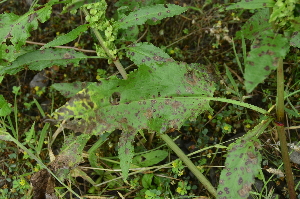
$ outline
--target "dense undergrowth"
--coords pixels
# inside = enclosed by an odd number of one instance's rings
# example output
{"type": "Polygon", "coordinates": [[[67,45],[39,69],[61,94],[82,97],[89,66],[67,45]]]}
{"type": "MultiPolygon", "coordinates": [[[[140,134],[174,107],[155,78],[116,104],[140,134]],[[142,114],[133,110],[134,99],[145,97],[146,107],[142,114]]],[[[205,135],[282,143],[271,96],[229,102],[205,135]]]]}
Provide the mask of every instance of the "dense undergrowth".
{"type": "MultiPolygon", "coordinates": [[[[171,4],[185,8],[172,16],[140,25],[137,31],[133,28],[128,32],[101,32],[112,55],[116,54],[113,49],[120,49],[118,57],[128,76],[129,80],[117,70],[115,60],[108,56],[95,45],[99,39],[92,29],[98,27],[90,20],[95,16],[103,16],[107,19],[118,18],[116,8],[121,7],[119,14],[129,13],[126,1],[107,1],[107,7],[102,14],[93,14],[94,7],[87,7],[72,14],[68,12],[62,14],[63,4],[54,5],[49,19],[30,32],[31,36],[26,39],[25,48],[20,46],[15,54],[38,50],[47,43],[81,26],[76,39],[62,44],[76,49],[77,53],[53,46],[43,50],[64,57],[63,61],[78,57],[85,58],[76,63],[56,63],[45,66],[44,62],[32,69],[32,60],[39,59],[43,54],[33,54],[26,66],[16,63],[13,56],[8,58],[16,65],[10,65],[7,57],[1,60],[1,93],[4,97],[0,103],[7,101],[10,105],[1,107],[1,131],[10,133],[10,140],[1,133],[0,149],[1,157],[0,198],[45,198],[46,193],[52,198],[161,198],[208,198],[214,195],[190,168],[166,141],[163,133],[171,137],[176,144],[220,194],[220,177],[225,161],[233,160],[234,164],[226,167],[233,168],[237,165],[243,167],[250,164],[251,175],[238,182],[242,187],[235,197],[270,198],[289,198],[288,188],[283,173],[281,153],[279,147],[277,125],[281,126],[283,121],[271,122],[276,116],[277,78],[274,70],[264,76],[265,81],[251,88],[249,81],[258,69],[244,80],[247,53],[253,49],[252,42],[243,38],[255,33],[249,26],[250,34],[234,38],[236,34],[242,27],[258,10],[224,10],[226,6],[234,1],[185,0],[181,1],[169,1],[167,7],[164,1],[152,1],[171,9],[171,4]],[[143,64],[150,53],[154,57],[149,65],[143,64]],[[247,154],[247,157],[239,157],[240,161],[233,158],[236,154],[247,154]],[[124,35],[131,31],[136,34],[132,37],[124,35]],[[146,108],[147,102],[152,104],[152,110],[146,108]],[[111,38],[121,38],[115,44],[111,38]],[[176,84],[175,93],[170,89],[176,84]],[[10,114],[4,114],[7,109],[11,110],[10,114]],[[90,27],[82,25],[89,21],[90,27]],[[235,144],[229,145],[242,136],[235,144]],[[61,53],[51,49],[62,50],[61,53]]],[[[289,146],[296,144],[299,139],[298,129],[299,89],[299,44],[295,43],[290,49],[280,55],[284,60],[285,124],[289,146]]],[[[2,1],[0,9],[0,13],[13,13],[20,16],[28,12],[32,1],[2,1]]],[[[299,192],[299,159],[297,147],[289,147],[296,192],[299,192]]],[[[1,56],[5,52],[4,45],[18,47],[10,34],[1,45],[1,56]]],[[[34,10],[40,10],[49,1],[39,1],[34,10]]],[[[225,178],[227,184],[233,184],[236,177],[231,181],[225,178]]],[[[295,17],[299,16],[295,8],[295,17]]],[[[284,39],[279,41],[284,44],[284,39]]]]}

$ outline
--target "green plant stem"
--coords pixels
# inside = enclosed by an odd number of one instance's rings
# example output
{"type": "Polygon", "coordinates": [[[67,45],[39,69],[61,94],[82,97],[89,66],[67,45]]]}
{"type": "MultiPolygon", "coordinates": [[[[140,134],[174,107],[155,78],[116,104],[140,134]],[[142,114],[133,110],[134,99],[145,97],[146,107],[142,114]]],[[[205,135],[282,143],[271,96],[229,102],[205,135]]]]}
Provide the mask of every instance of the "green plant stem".
{"type": "Polygon", "coordinates": [[[177,155],[186,165],[190,170],[204,186],[212,195],[216,197],[217,196],[217,192],[215,188],[212,185],[206,178],[192,162],[182,151],[167,134],[161,134],[160,136],[166,143],[177,155]]]}
{"type": "MultiPolygon", "coordinates": [[[[288,186],[289,196],[292,199],[296,199],[296,195],[294,187],[295,187],[294,182],[290,161],[287,144],[286,137],[284,129],[284,126],[277,126],[277,130],[280,143],[281,152],[282,156],[286,178],[286,182],[288,186]]],[[[277,119],[278,121],[283,123],[284,121],[284,80],[283,65],[283,61],[281,57],[278,62],[277,75],[277,119]]]]}
{"type": "MultiPolygon", "coordinates": [[[[113,62],[122,76],[126,81],[127,77],[127,74],[124,68],[117,57],[116,57],[110,53],[108,48],[107,48],[103,39],[100,33],[97,29],[93,28],[91,28],[99,42],[101,46],[107,55],[113,62]]],[[[89,14],[88,10],[85,8],[83,8],[83,11],[86,16],[90,15],[89,14]]]]}

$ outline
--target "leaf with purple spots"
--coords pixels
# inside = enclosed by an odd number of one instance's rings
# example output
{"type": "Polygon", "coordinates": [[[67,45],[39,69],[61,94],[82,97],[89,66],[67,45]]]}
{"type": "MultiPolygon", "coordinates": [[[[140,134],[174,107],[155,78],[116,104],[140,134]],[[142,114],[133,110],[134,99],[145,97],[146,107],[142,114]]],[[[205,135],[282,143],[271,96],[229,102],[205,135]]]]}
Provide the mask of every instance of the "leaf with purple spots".
{"type": "Polygon", "coordinates": [[[285,57],[289,49],[289,43],[288,39],[284,37],[280,34],[275,34],[269,30],[265,32],[264,36],[256,38],[251,46],[251,50],[248,55],[246,60],[245,73],[244,78],[245,76],[245,84],[247,92],[251,92],[258,84],[263,82],[273,70],[277,69],[277,66],[279,58],[285,57]]]}
{"type": "Polygon", "coordinates": [[[174,61],[169,55],[162,50],[163,49],[158,48],[152,44],[146,43],[147,42],[143,43],[131,44],[131,45],[127,47],[127,56],[138,66],[145,64],[149,66],[153,66],[159,63],[168,62],[166,61],[172,62],[174,61]]]}
{"type": "Polygon", "coordinates": [[[30,11],[27,13],[21,16],[16,15],[12,13],[8,13],[2,14],[0,16],[0,22],[1,20],[0,27],[1,28],[0,35],[0,39],[3,43],[8,37],[12,37],[11,40],[12,44],[15,46],[16,50],[19,50],[22,45],[24,45],[27,38],[30,37],[30,31],[37,29],[39,20],[42,24],[43,23],[50,17],[52,7],[50,1],[49,3],[44,5],[45,6],[35,11],[30,11]]]}
{"type": "Polygon", "coordinates": [[[79,63],[79,61],[85,58],[89,57],[83,54],[83,53],[68,49],[46,49],[44,50],[40,50],[29,52],[18,57],[15,61],[10,64],[12,65],[4,66],[0,66],[0,75],[9,74],[15,74],[21,70],[22,70],[24,65],[28,65],[29,70],[41,70],[45,68],[50,67],[54,65],[61,65],[65,66],[70,63],[77,64],[79,63]]]}
{"type": "Polygon", "coordinates": [[[126,16],[122,16],[114,25],[116,29],[126,29],[135,25],[140,25],[144,24],[147,20],[151,20],[154,22],[168,17],[172,17],[176,15],[178,15],[186,11],[188,9],[186,8],[172,4],[168,4],[162,5],[164,4],[158,4],[158,5],[142,7],[137,10],[132,12],[128,15],[126,16]]]}
{"type": "Polygon", "coordinates": [[[227,7],[226,9],[229,10],[240,8],[247,9],[255,9],[264,8],[273,7],[275,4],[276,3],[272,0],[242,0],[239,2],[234,4],[227,7]]]}
{"type": "Polygon", "coordinates": [[[254,177],[256,177],[261,169],[261,162],[262,158],[259,149],[261,148],[259,139],[255,135],[261,134],[267,128],[269,124],[273,120],[268,120],[263,122],[256,126],[256,127],[234,143],[230,144],[228,148],[228,152],[227,157],[225,163],[225,168],[222,170],[217,191],[217,199],[226,198],[242,199],[248,197],[251,190],[251,186],[254,182],[254,177]]]}
{"type": "Polygon", "coordinates": [[[236,33],[237,37],[237,38],[241,38],[242,33],[244,37],[251,40],[255,39],[257,37],[261,36],[266,31],[271,29],[272,27],[272,26],[269,22],[268,17],[269,19],[269,9],[261,9],[246,22],[243,26],[241,30],[236,33]]]}

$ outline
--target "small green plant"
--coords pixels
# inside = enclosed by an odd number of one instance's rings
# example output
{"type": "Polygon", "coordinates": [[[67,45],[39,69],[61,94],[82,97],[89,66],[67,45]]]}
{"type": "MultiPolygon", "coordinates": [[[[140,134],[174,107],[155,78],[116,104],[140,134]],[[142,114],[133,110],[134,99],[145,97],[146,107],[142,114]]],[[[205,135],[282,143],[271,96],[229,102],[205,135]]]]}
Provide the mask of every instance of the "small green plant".
{"type": "Polygon", "coordinates": [[[177,191],[180,195],[184,195],[188,193],[186,192],[191,189],[191,186],[188,185],[188,182],[184,181],[180,181],[179,183],[178,181],[178,186],[176,190],[176,193],[177,191]]]}

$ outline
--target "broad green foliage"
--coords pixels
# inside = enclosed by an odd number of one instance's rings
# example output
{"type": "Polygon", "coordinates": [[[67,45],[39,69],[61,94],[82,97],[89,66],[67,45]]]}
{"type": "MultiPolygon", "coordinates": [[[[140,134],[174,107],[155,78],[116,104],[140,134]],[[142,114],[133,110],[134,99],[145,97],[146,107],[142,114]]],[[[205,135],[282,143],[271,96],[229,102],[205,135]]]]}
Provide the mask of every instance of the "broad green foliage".
{"type": "MultiPolygon", "coordinates": [[[[73,118],[73,120],[68,122],[66,127],[71,129],[88,133],[93,133],[100,134],[107,131],[109,132],[118,129],[123,130],[126,134],[130,132],[129,138],[131,138],[131,133],[137,132],[142,129],[149,129],[147,131],[163,133],[170,128],[180,128],[186,119],[194,119],[201,113],[206,110],[211,110],[207,100],[201,99],[201,97],[212,97],[215,89],[211,78],[207,73],[205,67],[195,64],[188,65],[188,64],[175,62],[171,59],[162,59],[159,55],[165,54],[160,49],[153,46],[153,52],[148,54],[150,67],[144,64],[139,65],[139,69],[129,74],[128,80],[124,80],[113,78],[108,80],[104,79],[99,83],[92,84],[87,88],[77,94],[65,105],[58,110],[57,115],[59,119],[68,119],[73,118]],[[153,61],[159,57],[160,61],[153,61]]],[[[131,58],[134,62],[141,57],[145,56],[144,52],[136,50],[135,48],[143,48],[142,44],[136,47],[132,46],[129,48],[136,52],[131,54],[131,58]]],[[[141,63],[144,62],[142,57],[141,63]]]]}
{"type": "Polygon", "coordinates": [[[239,2],[234,4],[227,7],[226,9],[228,10],[241,8],[246,9],[254,9],[270,7],[274,6],[274,4],[275,4],[273,0],[242,0],[239,2]]]}
{"type": "Polygon", "coordinates": [[[69,170],[78,165],[82,160],[83,159],[82,154],[84,148],[91,135],[87,134],[82,134],[78,136],[69,136],[65,138],[64,144],[60,150],[60,154],[56,157],[54,161],[50,163],[50,165],[51,169],[55,171],[58,177],[62,180],[66,179],[66,176],[69,172],[69,170]]]}
{"type": "Polygon", "coordinates": [[[6,116],[10,114],[12,110],[11,109],[11,104],[7,103],[3,96],[1,94],[0,97],[0,115],[1,117],[6,116]]]}
{"type": "Polygon", "coordinates": [[[130,131],[123,131],[121,135],[119,140],[119,144],[118,153],[120,161],[120,165],[122,170],[122,172],[124,179],[127,179],[128,176],[128,172],[130,168],[130,165],[134,156],[134,148],[132,144],[134,140],[135,136],[137,132],[133,131],[129,132],[130,131]]]}
{"type": "Polygon", "coordinates": [[[158,50],[158,48],[151,44],[145,43],[139,43],[135,44],[131,44],[131,45],[127,47],[127,56],[138,66],[140,66],[144,64],[149,66],[154,67],[158,64],[162,62],[166,62],[166,61],[170,62],[174,61],[168,54],[161,50],[158,50]]]}
{"type": "Polygon", "coordinates": [[[124,6],[122,7],[128,6],[128,8],[132,11],[141,7],[153,5],[160,4],[162,4],[166,1],[162,0],[146,0],[148,1],[142,0],[121,0],[115,3],[116,8],[117,7],[121,7],[124,6]]]}
{"type": "Polygon", "coordinates": [[[66,65],[71,63],[78,64],[80,60],[81,60],[88,57],[82,53],[67,49],[46,49],[44,50],[39,50],[31,52],[29,52],[18,57],[11,65],[5,66],[0,66],[0,73],[1,75],[8,74],[15,74],[21,70],[23,65],[28,64],[28,68],[32,70],[41,70],[45,68],[50,67],[54,65],[61,65],[66,66],[66,65]]]}
{"type": "Polygon", "coordinates": [[[58,37],[52,41],[48,43],[41,48],[41,50],[47,48],[61,45],[65,44],[74,40],[83,32],[87,30],[89,25],[87,24],[83,24],[85,25],[81,25],[74,29],[70,32],[64,35],[62,35],[58,37]]]}
{"type": "Polygon", "coordinates": [[[51,85],[51,87],[55,89],[61,93],[64,97],[69,98],[70,98],[77,94],[77,93],[85,88],[91,84],[93,83],[91,82],[74,82],[72,83],[56,83],[51,85]]]}
{"type": "Polygon", "coordinates": [[[161,4],[161,5],[148,6],[140,8],[139,10],[131,12],[128,16],[121,16],[118,22],[115,23],[114,26],[119,29],[124,29],[137,25],[141,25],[145,23],[148,20],[155,22],[159,20],[163,19],[167,17],[172,17],[172,16],[180,14],[186,11],[187,9],[183,7],[171,4],[167,4],[165,5],[161,4]]]}
{"type": "Polygon", "coordinates": [[[265,31],[263,35],[255,39],[251,46],[251,51],[247,57],[245,71],[245,80],[246,80],[245,84],[247,91],[252,91],[256,87],[258,83],[262,83],[267,76],[274,70],[277,69],[278,60],[282,57],[285,57],[289,49],[288,39],[281,36],[281,34],[276,35],[276,34],[270,31],[265,31]]]}
{"type": "Polygon", "coordinates": [[[217,192],[219,199],[228,198],[233,198],[237,199],[242,198],[246,198],[249,196],[249,192],[253,188],[251,187],[254,182],[254,178],[258,173],[261,168],[260,165],[262,159],[259,151],[260,143],[258,139],[252,138],[251,140],[247,140],[241,139],[235,143],[230,145],[225,163],[225,167],[222,171],[217,192]]]}
{"type": "Polygon", "coordinates": [[[133,164],[136,165],[143,167],[146,167],[151,166],[158,163],[163,160],[168,156],[168,152],[161,150],[156,150],[144,154],[138,155],[133,158],[133,164]]]}
{"type": "Polygon", "coordinates": [[[268,22],[269,15],[269,13],[270,15],[268,7],[267,9],[262,9],[260,10],[256,13],[249,19],[247,21],[243,26],[241,30],[236,33],[237,37],[237,38],[241,38],[241,35],[250,40],[253,40],[258,37],[265,33],[263,32],[272,29],[272,25],[268,22]]]}
{"type": "Polygon", "coordinates": [[[253,91],[256,86],[264,81],[272,71],[276,69],[278,64],[278,60],[284,58],[288,52],[290,45],[295,46],[299,46],[300,37],[298,32],[300,29],[298,16],[294,18],[296,6],[296,2],[292,0],[284,3],[280,0],[276,2],[276,6],[274,1],[262,0],[244,1],[244,0],[229,7],[226,9],[231,9],[242,8],[247,9],[264,8],[260,10],[246,22],[241,31],[237,32],[237,38],[241,38],[242,34],[246,38],[252,40],[251,50],[245,61],[246,64],[244,78],[245,76],[245,85],[247,92],[253,91]],[[273,7],[273,12],[269,14],[269,9],[263,7],[273,7]],[[278,30],[284,31],[284,34],[280,34],[278,30]],[[283,3],[283,7],[279,7],[283,3]]]}
{"type": "Polygon", "coordinates": [[[267,128],[269,123],[273,120],[269,119],[264,121],[258,125],[244,136],[228,147],[228,153],[225,164],[225,168],[222,170],[217,191],[218,199],[231,198],[238,199],[247,198],[252,188],[251,187],[254,182],[254,177],[258,175],[259,171],[261,168],[261,162],[262,158],[259,151],[260,147],[260,142],[257,137],[259,135],[267,128]]]}
{"type": "Polygon", "coordinates": [[[19,50],[21,46],[25,44],[26,39],[30,36],[30,31],[37,29],[38,25],[38,20],[43,23],[50,17],[51,11],[51,7],[52,9],[50,2],[47,4],[42,8],[35,11],[31,11],[21,16],[18,16],[12,13],[8,13],[2,14],[0,16],[0,27],[1,29],[0,34],[0,38],[1,42],[4,42],[7,38],[11,36],[12,37],[11,41],[14,46],[16,50],[19,50]]]}

